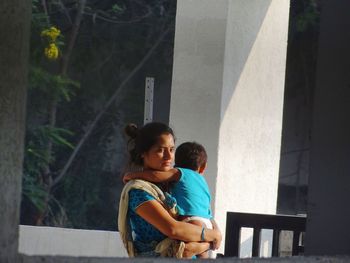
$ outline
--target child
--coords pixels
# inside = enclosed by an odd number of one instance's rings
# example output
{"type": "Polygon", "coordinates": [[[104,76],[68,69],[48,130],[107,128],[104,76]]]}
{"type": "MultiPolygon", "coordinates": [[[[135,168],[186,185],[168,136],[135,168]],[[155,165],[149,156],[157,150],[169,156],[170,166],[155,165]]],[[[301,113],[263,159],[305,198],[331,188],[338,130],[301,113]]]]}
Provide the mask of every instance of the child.
{"type": "MultiPolygon", "coordinates": [[[[128,173],[123,178],[124,182],[135,179],[141,179],[156,183],[173,182],[170,193],[177,200],[178,219],[201,226],[212,229],[215,222],[211,221],[212,217],[210,205],[211,198],[209,188],[205,179],[202,175],[206,169],[207,161],[207,155],[203,146],[195,142],[187,142],[180,145],[177,149],[175,155],[175,168],[168,171],[156,171],[152,170],[140,172],[128,173]]],[[[201,258],[208,258],[209,256],[208,252],[205,252],[198,256],[201,258]]],[[[210,257],[215,258],[215,256],[211,251],[210,257]]]]}

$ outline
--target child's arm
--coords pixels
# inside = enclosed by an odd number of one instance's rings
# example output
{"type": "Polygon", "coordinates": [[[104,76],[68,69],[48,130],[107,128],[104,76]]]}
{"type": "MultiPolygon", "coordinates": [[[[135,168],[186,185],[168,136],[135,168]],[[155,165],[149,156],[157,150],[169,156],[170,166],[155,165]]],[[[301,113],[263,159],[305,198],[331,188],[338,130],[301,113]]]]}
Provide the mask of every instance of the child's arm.
{"type": "Polygon", "coordinates": [[[149,170],[137,172],[126,173],[123,178],[123,182],[126,183],[131,180],[138,179],[139,179],[155,183],[171,182],[178,181],[180,178],[181,173],[178,169],[174,168],[168,171],[159,171],[149,170]]]}

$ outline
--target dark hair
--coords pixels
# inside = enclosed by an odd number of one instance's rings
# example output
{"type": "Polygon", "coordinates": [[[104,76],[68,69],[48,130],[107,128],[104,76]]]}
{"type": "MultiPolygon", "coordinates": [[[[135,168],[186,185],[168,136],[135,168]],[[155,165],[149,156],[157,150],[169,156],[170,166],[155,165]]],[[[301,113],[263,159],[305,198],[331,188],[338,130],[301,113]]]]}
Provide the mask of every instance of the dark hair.
{"type": "Polygon", "coordinates": [[[137,125],[131,123],[126,126],[124,130],[126,134],[129,138],[128,145],[128,149],[130,156],[129,163],[135,165],[142,166],[143,164],[142,154],[150,150],[150,148],[156,144],[159,137],[163,134],[170,134],[175,138],[173,130],[166,124],[158,122],[152,122],[147,124],[140,128],[137,127],[137,125]]]}
{"type": "Polygon", "coordinates": [[[197,170],[204,165],[207,161],[207,154],[205,149],[202,145],[195,142],[186,142],[177,147],[175,154],[175,165],[176,167],[187,168],[193,170],[197,170]]]}

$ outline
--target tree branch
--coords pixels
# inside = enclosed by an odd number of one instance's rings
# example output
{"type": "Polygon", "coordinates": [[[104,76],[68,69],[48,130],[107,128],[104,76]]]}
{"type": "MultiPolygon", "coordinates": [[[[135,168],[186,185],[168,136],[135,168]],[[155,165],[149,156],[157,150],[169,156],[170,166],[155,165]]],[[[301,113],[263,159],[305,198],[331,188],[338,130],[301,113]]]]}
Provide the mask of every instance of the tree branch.
{"type": "Polygon", "coordinates": [[[103,15],[102,11],[98,10],[94,12],[84,12],[84,15],[89,15],[93,17],[95,21],[96,17],[97,18],[104,21],[111,23],[118,24],[130,24],[139,22],[151,16],[152,13],[150,8],[148,8],[148,12],[143,15],[132,20],[124,21],[117,20],[112,18],[109,18],[103,15]],[[100,13],[101,15],[98,14],[100,13]]]}
{"type": "Polygon", "coordinates": [[[79,3],[76,17],[73,26],[68,46],[66,53],[62,57],[62,62],[61,73],[64,77],[67,73],[68,66],[69,64],[69,60],[77,37],[81,22],[84,8],[86,4],[86,0],[80,0],[79,3]]]}
{"type": "Polygon", "coordinates": [[[42,0],[41,2],[46,18],[46,20],[49,26],[50,23],[48,14],[47,3],[46,5],[46,0],[42,0]]]}
{"type": "Polygon", "coordinates": [[[73,23],[70,15],[69,14],[69,13],[66,7],[62,1],[63,0],[59,0],[59,4],[61,7],[63,12],[67,18],[70,24],[73,25],[73,23]]]}
{"type": "Polygon", "coordinates": [[[138,72],[151,56],[160,43],[170,30],[171,26],[169,26],[161,35],[144,57],[139,63],[122,82],[119,87],[97,115],[81,139],[72,153],[64,167],[58,176],[54,180],[52,186],[56,185],[66,174],[71,165],[81,148],[88,138],[98,122],[106,111],[114,101],[117,105],[121,100],[121,96],[120,96],[125,89],[126,85],[131,78],[138,72]]]}

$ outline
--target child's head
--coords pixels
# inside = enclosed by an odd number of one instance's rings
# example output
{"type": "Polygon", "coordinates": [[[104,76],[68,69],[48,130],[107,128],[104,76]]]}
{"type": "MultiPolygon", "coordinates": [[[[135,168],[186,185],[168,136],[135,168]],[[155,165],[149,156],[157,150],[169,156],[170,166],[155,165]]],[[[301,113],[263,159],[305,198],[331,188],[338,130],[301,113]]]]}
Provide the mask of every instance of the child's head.
{"type": "Polygon", "coordinates": [[[206,168],[207,158],[207,154],[204,147],[201,145],[195,142],[186,142],[177,147],[175,155],[175,166],[189,169],[203,173],[205,168],[206,168]]]}

